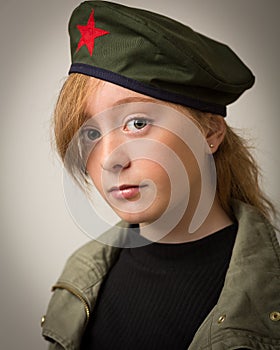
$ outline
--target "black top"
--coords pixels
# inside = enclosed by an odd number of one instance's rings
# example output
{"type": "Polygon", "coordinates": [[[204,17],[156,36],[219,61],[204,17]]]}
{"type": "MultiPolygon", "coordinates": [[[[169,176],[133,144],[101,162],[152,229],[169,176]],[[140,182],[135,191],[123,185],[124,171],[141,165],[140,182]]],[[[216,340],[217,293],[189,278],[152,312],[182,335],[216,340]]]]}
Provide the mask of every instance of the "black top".
{"type": "Polygon", "coordinates": [[[205,238],[192,242],[176,244],[168,244],[154,243],[141,247],[123,249],[117,262],[111,270],[103,284],[91,319],[86,330],[82,344],[81,350],[126,349],[165,350],[169,349],[175,350],[186,349],[190,344],[198,328],[217,302],[224,283],[225,276],[229,264],[237,230],[237,224],[233,224],[205,238]]]}

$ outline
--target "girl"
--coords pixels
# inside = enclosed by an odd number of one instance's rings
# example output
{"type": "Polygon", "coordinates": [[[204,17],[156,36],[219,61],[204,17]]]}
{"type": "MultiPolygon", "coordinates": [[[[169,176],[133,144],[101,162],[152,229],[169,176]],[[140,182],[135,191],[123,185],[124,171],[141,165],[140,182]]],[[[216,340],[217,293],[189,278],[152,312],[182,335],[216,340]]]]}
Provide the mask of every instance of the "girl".
{"type": "Polygon", "coordinates": [[[46,315],[42,321],[44,337],[49,340],[51,349],[280,349],[279,323],[280,317],[279,269],[280,249],[270,219],[274,211],[272,204],[265,198],[258,184],[258,169],[243,140],[228,127],[224,119],[227,106],[253,85],[255,77],[239,58],[225,45],[208,38],[173,20],[150,12],[102,1],[83,2],[72,14],[69,25],[72,59],[70,74],[61,91],[55,110],[54,126],[57,148],[66,168],[80,186],[89,194],[92,183],[122,221],[96,240],[85,245],[70,257],[60,278],[53,288],[54,292],[46,315]]]}

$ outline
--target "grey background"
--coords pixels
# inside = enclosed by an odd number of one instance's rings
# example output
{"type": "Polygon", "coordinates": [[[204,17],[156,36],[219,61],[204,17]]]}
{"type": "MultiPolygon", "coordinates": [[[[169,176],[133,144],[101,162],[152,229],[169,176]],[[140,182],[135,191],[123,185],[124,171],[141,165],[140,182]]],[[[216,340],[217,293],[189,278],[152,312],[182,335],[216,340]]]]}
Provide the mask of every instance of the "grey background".
{"type": "MultiPolygon", "coordinates": [[[[46,345],[40,337],[40,319],[46,308],[50,295],[50,288],[58,276],[68,255],[88,239],[74,224],[65,206],[63,195],[61,166],[51,148],[49,126],[52,110],[59,90],[68,70],[70,62],[67,29],[67,22],[72,11],[79,1],[69,0],[23,0],[2,0],[0,4],[0,38],[1,60],[0,68],[1,156],[1,190],[0,301],[0,350],[29,349],[46,349],[46,345]]],[[[171,1],[123,0],[123,4],[145,8],[160,12],[188,24],[198,31],[228,43],[252,69],[257,79],[255,87],[229,108],[228,124],[244,129],[251,136],[255,148],[254,152],[263,170],[264,177],[263,186],[272,199],[279,202],[280,193],[278,181],[280,177],[279,144],[279,64],[280,60],[279,47],[279,0],[175,0],[171,1]]]]}

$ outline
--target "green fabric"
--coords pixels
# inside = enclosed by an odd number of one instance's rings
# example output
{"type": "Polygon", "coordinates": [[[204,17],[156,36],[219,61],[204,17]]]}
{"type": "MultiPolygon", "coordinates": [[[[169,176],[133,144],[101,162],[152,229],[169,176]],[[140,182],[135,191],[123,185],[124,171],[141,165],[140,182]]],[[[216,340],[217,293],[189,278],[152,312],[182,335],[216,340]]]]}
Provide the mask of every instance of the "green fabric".
{"type": "MultiPolygon", "coordinates": [[[[186,98],[186,105],[188,105],[188,97],[198,102],[206,102],[214,105],[225,106],[236,100],[244,91],[252,86],[254,82],[254,77],[248,68],[228,46],[209,38],[194,31],[189,27],[167,17],[147,11],[104,1],[89,1],[83,3],[74,10],[69,23],[72,63],[80,63],[114,73],[158,90],[177,94],[186,98]],[[78,48],[82,36],[78,26],[86,26],[93,10],[94,26],[110,33],[94,38],[94,49],[91,53],[85,44],[78,48]]],[[[96,76],[97,72],[93,70],[85,74],[96,76]]],[[[105,72],[102,76],[106,81],[111,79],[105,72]]],[[[134,89],[134,85],[129,85],[128,88],[134,89]]],[[[152,91],[146,94],[153,94],[152,91]]]]}
{"type": "MultiPolygon", "coordinates": [[[[226,277],[225,284],[217,304],[197,332],[188,350],[231,350],[243,348],[255,350],[280,350],[280,321],[272,321],[269,316],[273,312],[280,312],[280,247],[271,225],[258,214],[255,209],[241,202],[235,202],[234,211],[239,227],[230,265],[226,277]],[[221,315],[225,317],[223,322],[219,322],[221,315]]],[[[101,284],[110,268],[118,257],[121,249],[103,245],[93,240],[77,251],[70,258],[57,284],[67,285],[78,291],[89,304],[92,312],[101,284]]],[[[78,350],[80,340],[86,325],[86,315],[84,306],[76,296],[63,289],[56,289],[51,299],[43,327],[43,334],[47,339],[52,339],[55,343],[50,345],[50,350],[60,349],[56,343],[66,350],[78,350]]]]}

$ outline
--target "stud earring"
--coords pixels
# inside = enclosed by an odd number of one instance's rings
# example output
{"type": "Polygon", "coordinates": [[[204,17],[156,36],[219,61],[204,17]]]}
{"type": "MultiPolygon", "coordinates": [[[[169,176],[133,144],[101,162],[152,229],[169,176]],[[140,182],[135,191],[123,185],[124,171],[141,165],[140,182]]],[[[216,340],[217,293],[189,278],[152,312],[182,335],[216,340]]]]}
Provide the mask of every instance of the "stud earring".
{"type": "Polygon", "coordinates": [[[215,146],[212,144],[210,144],[209,147],[212,148],[215,146]]]}

